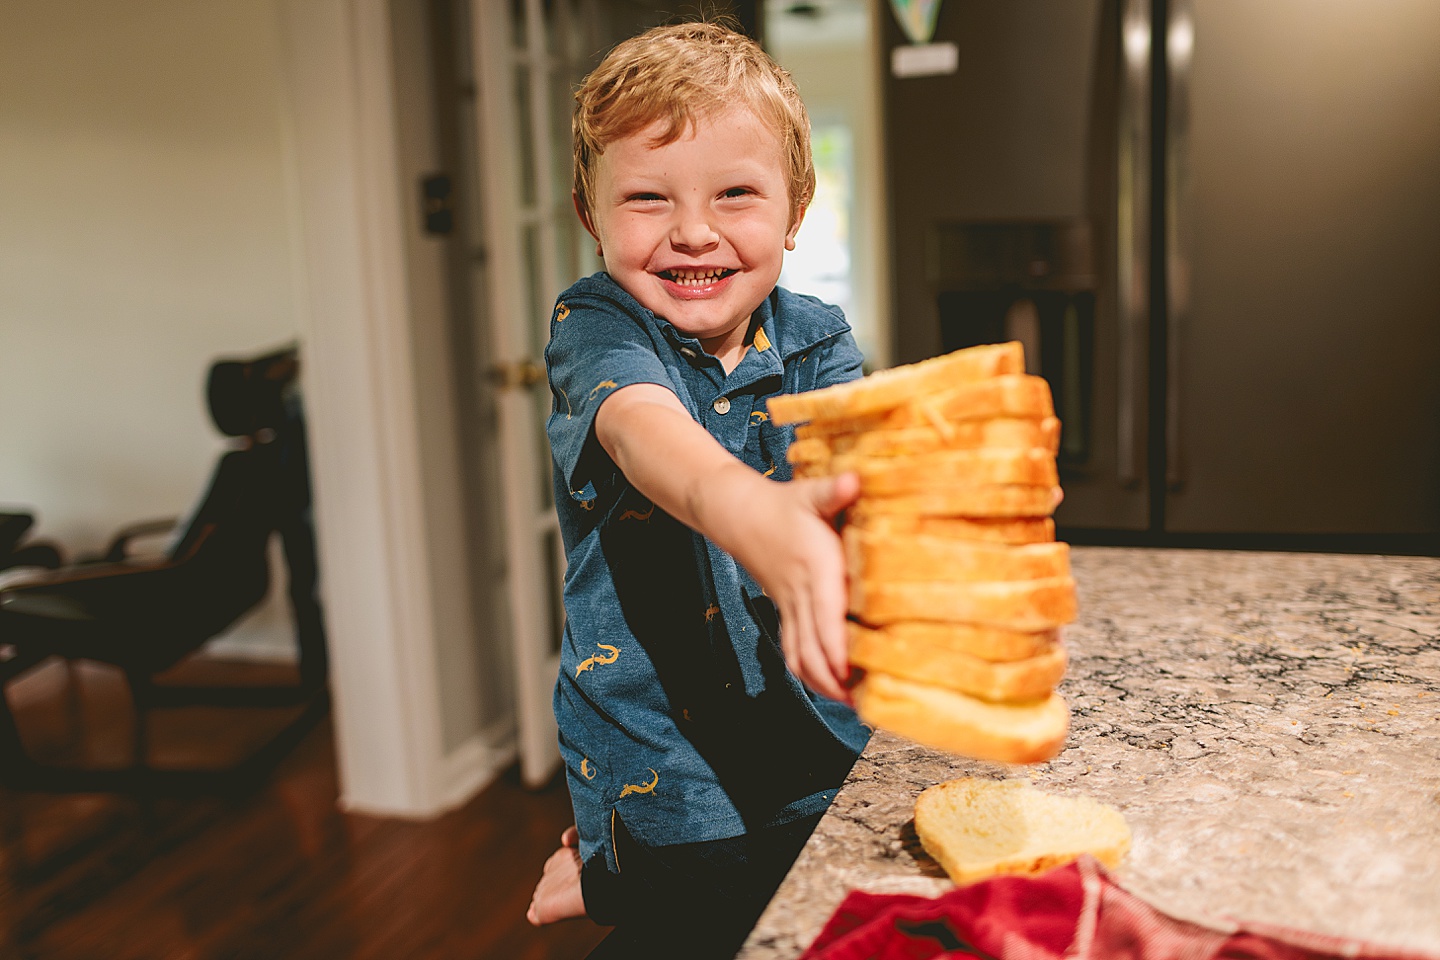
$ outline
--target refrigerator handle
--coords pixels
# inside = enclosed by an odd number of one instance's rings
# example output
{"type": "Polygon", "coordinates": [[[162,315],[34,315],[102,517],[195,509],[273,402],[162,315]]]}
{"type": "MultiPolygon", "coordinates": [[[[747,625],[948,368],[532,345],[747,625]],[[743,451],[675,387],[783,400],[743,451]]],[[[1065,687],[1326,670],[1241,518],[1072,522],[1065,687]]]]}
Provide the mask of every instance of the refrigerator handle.
{"type": "Polygon", "coordinates": [[[1190,309],[1190,270],[1187,222],[1183,214],[1188,183],[1190,142],[1189,88],[1195,39],[1193,0],[1170,0],[1166,44],[1167,71],[1165,220],[1166,228],[1166,395],[1165,399],[1166,483],[1169,490],[1178,490],[1183,482],[1181,458],[1180,417],[1181,391],[1180,362],[1181,335],[1190,309]]]}
{"type": "Polygon", "coordinates": [[[1151,60],[1152,0],[1123,0],[1121,19],[1121,67],[1118,128],[1116,291],[1117,295],[1117,478],[1122,485],[1135,486],[1142,475],[1139,461],[1143,373],[1149,306],[1151,60]]]}

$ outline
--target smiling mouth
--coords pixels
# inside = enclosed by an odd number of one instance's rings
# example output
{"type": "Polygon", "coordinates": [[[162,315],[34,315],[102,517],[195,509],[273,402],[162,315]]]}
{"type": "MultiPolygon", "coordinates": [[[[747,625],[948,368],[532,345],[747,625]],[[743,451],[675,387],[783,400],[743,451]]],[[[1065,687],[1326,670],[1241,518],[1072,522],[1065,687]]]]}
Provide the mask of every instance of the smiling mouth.
{"type": "Polygon", "coordinates": [[[662,271],[657,275],[662,279],[681,286],[693,286],[698,287],[707,285],[737,272],[732,269],[715,268],[704,270],[670,270],[662,271]]]}

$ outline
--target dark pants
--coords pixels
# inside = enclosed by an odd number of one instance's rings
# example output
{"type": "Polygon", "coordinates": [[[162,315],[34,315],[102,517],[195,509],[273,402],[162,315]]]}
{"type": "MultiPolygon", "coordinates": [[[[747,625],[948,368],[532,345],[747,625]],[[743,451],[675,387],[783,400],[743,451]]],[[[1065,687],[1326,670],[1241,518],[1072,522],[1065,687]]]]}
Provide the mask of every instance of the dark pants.
{"type": "Polygon", "coordinates": [[[817,814],[791,823],[724,840],[654,847],[641,844],[630,836],[617,816],[615,820],[615,838],[620,874],[609,872],[603,855],[597,854],[582,869],[582,890],[590,918],[601,925],[615,925],[616,929],[588,955],[591,960],[659,958],[731,958],[739,949],[822,816],[817,814]]]}

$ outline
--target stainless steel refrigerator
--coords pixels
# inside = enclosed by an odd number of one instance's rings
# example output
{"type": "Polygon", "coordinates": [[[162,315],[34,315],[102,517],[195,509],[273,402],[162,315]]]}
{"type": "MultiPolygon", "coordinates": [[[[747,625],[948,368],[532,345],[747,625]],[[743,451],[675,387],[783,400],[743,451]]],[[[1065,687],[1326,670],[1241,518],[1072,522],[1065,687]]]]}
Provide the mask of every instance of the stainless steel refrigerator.
{"type": "MultiPolygon", "coordinates": [[[[898,362],[906,362],[973,343],[1020,338],[1036,371],[1049,377],[1065,428],[1061,459],[1066,498],[1056,517],[1066,536],[1079,542],[1353,549],[1434,553],[1440,543],[1440,2],[1428,0],[942,0],[934,43],[955,45],[952,73],[886,76],[884,97],[898,362]]],[[[886,15],[886,54],[907,41],[886,15]]]]}

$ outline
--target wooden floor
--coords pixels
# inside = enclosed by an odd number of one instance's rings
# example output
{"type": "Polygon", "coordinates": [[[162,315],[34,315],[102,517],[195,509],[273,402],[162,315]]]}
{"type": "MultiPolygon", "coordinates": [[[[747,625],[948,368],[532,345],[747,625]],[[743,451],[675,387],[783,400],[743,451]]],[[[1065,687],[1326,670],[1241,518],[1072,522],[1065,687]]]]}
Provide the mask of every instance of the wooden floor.
{"type": "MultiPolygon", "coordinates": [[[[535,793],[521,788],[513,770],[460,810],[426,823],[340,813],[331,727],[327,721],[313,731],[265,783],[246,796],[140,801],[106,796],[61,797],[0,791],[0,960],[363,960],[541,960],[583,957],[606,931],[583,920],[536,930],[523,917],[543,863],[572,817],[563,781],[535,793]]],[[[10,699],[33,756],[123,758],[130,737],[126,703],[119,679],[100,667],[81,667],[73,676],[54,663],[10,685],[10,699]]],[[[156,764],[231,756],[285,722],[285,712],[178,710],[153,726],[156,764]]],[[[253,676],[267,667],[205,667],[253,676]]]]}

